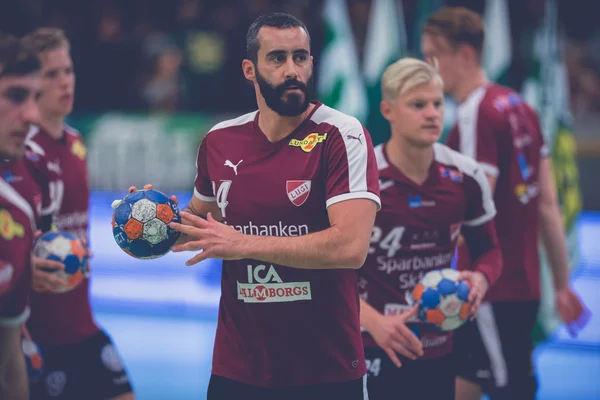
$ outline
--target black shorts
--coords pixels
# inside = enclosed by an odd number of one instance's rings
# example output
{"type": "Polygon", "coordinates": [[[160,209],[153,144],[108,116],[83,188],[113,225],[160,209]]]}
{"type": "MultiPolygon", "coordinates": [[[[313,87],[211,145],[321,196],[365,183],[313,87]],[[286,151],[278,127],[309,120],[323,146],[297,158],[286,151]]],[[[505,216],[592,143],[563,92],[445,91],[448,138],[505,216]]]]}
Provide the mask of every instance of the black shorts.
{"type": "Polygon", "coordinates": [[[111,340],[102,330],[87,339],[77,344],[50,346],[40,346],[44,359],[44,366],[42,375],[30,384],[31,400],[67,400],[76,399],[103,400],[133,391],[127,373],[111,340]]]}
{"type": "Polygon", "coordinates": [[[451,354],[439,358],[411,360],[400,356],[402,364],[400,368],[396,367],[385,352],[379,348],[365,348],[365,355],[368,372],[367,385],[370,400],[426,399],[445,400],[454,400],[455,392],[455,379],[456,375],[455,366],[451,354]]]}
{"type": "Polygon", "coordinates": [[[366,376],[356,380],[346,382],[322,384],[311,386],[295,387],[273,388],[264,388],[246,384],[233,380],[212,374],[210,380],[208,387],[207,400],[318,400],[368,400],[369,398],[366,392],[366,376]]]}
{"type": "Polygon", "coordinates": [[[539,306],[539,301],[525,301],[521,302],[508,302],[482,303],[475,321],[468,322],[455,332],[454,351],[458,367],[458,376],[480,385],[483,390],[494,400],[501,399],[516,399],[523,400],[534,399],[537,388],[537,383],[532,362],[533,340],[532,335],[536,323],[539,306]]]}

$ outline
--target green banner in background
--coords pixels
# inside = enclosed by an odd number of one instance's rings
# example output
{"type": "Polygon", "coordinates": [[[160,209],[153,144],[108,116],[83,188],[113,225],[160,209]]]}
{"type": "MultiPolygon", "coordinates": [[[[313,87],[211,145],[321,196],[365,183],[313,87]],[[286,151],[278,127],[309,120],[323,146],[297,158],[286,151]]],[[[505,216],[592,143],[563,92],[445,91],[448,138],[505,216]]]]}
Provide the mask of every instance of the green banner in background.
{"type": "Polygon", "coordinates": [[[196,171],[195,166],[198,146],[208,130],[216,123],[216,119],[194,115],[179,115],[173,116],[110,113],[97,116],[76,116],[69,118],[68,123],[81,132],[88,148],[88,165],[90,173],[91,188],[98,190],[111,190],[124,191],[131,185],[141,186],[147,183],[152,183],[156,189],[167,192],[192,189],[196,171]]]}

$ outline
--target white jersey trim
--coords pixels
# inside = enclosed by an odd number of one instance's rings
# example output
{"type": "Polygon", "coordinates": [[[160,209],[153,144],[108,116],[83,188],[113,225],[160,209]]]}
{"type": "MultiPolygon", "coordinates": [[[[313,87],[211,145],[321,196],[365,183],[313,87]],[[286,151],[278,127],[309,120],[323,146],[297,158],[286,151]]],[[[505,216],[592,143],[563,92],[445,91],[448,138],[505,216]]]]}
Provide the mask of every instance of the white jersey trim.
{"type": "Polygon", "coordinates": [[[381,171],[389,167],[389,165],[385,157],[384,152],[384,144],[380,144],[374,148],[375,155],[377,164],[378,170],[381,171]]]}
{"type": "MultiPolygon", "coordinates": [[[[318,125],[322,123],[326,123],[336,127],[343,140],[345,146],[348,168],[349,193],[363,193],[360,197],[364,197],[364,193],[368,193],[368,184],[367,180],[368,170],[368,159],[369,155],[367,143],[365,137],[366,133],[361,124],[357,119],[327,106],[321,105],[313,114],[310,119],[318,125]]],[[[373,194],[370,196],[379,199],[377,195],[373,194]]],[[[330,206],[331,198],[327,202],[327,206],[330,206]]],[[[375,201],[380,208],[380,200],[375,201]]]]}
{"type": "Polygon", "coordinates": [[[482,162],[479,162],[479,164],[486,174],[492,176],[492,177],[497,178],[499,174],[499,168],[491,164],[482,162]]]}
{"type": "Polygon", "coordinates": [[[485,175],[484,170],[475,160],[465,155],[453,150],[446,146],[440,143],[434,143],[434,156],[436,161],[442,164],[456,167],[464,174],[475,180],[481,190],[482,196],[482,205],[484,210],[484,214],[470,221],[463,221],[466,226],[477,226],[487,222],[494,218],[496,214],[496,209],[490,185],[485,175]]]}
{"type": "Polygon", "coordinates": [[[461,153],[474,159],[477,159],[477,129],[480,107],[487,90],[483,85],[474,90],[463,103],[459,106],[457,118],[460,135],[459,136],[459,148],[461,153]]]}
{"type": "Polygon", "coordinates": [[[71,125],[64,124],[64,130],[66,133],[76,137],[82,139],[81,134],[78,130],[70,126],[71,125]]]}
{"type": "Polygon", "coordinates": [[[496,387],[505,387],[508,383],[508,370],[498,328],[491,303],[487,302],[483,302],[480,306],[476,320],[482,341],[490,359],[490,367],[496,387]]]}
{"type": "Polygon", "coordinates": [[[18,327],[21,325],[26,322],[30,315],[30,308],[28,305],[23,311],[22,313],[16,316],[12,317],[4,318],[6,317],[0,317],[0,326],[5,327],[18,327]]]}
{"type": "Polygon", "coordinates": [[[379,196],[371,192],[367,191],[361,192],[354,192],[346,193],[334,196],[326,200],[326,208],[329,208],[331,205],[348,200],[357,199],[369,199],[373,201],[377,204],[379,210],[381,208],[381,204],[379,196]]]}
{"type": "Polygon", "coordinates": [[[223,121],[213,126],[209,131],[210,132],[229,127],[237,126],[245,124],[254,120],[259,110],[257,110],[232,119],[223,121]]]}
{"type": "Polygon", "coordinates": [[[215,197],[207,196],[202,195],[197,189],[198,188],[194,188],[194,196],[200,200],[206,202],[215,202],[216,200],[216,198],[215,197]]]}
{"type": "Polygon", "coordinates": [[[32,139],[39,133],[39,127],[34,125],[31,125],[27,135],[25,144],[34,152],[39,155],[44,156],[45,156],[45,152],[43,148],[37,143],[32,139]]]}

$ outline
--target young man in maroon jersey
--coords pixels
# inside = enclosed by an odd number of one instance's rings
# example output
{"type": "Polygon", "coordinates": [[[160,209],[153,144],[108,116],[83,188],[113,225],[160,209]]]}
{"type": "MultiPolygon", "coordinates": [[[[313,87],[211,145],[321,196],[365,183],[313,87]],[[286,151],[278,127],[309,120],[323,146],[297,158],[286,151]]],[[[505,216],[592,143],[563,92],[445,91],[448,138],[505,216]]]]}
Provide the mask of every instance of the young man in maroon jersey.
{"type": "MultiPolygon", "coordinates": [[[[490,289],[476,321],[457,333],[456,352],[461,362],[457,390],[458,400],[480,398],[482,390],[489,393],[493,399],[533,399],[536,391],[536,382],[531,357],[533,347],[532,338],[540,297],[538,239],[543,242],[553,273],[558,312],[564,321],[574,329],[584,313],[584,306],[569,285],[569,273],[565,234],[554,185],[551,163],[537,115],[515,91],[488,81],[481,64],[484,29],[481,16],[467,9],[447,7],[429,16],[423,28],[422,52],[427,59],[437,58],[447,92],[456,98],[459,103],[457,123],[449,135],[447,144],[452,148],[476,159],[485,171],[493,191],[497,210],[496,227],[504,262],[504,269],[495,286],[490,289]]],[[[459,260],[459,267],[464,267],[467,262],[459,260]]]]}
{"type": "Polygon", "coordinates": [[[36,198],[40,199],[40,193],[32,179],[23,161],[26,135],[31,123],[38,118],[36,99],[40,89],[39,74],[40,64],[36,53],[25,51],[16,37],[0,33],[0,399],[23,400],[28,399],[27,373],[21,348],[21,325],[29,316],[28,298],[31,287],[31,252],[36,223],[36,198]]]}
{"type": "MultiPolygon", "coordinates": [[[[34,261],[33,291],[31,297],[31,316],[26,326],[32,339],[41,347],[44,358],[44,375],[31,384],[32,399],[133,399],[132,389],[125,370],[110,337],[97,326],[93,318],[89,298],[89,279],[85,278],[79,285],[67,292],[59,293],[63,283],[54,275],[39,268],[38,262],[34,261]]],[[[38,171],[38,180],[42,181],[42,191],[50,193],[42,211],[42,230],[49,230],[51,225],[77,235],[84,243],[88,243],[88,227],[89,187],[85,147],[79,133],[64,124],[64,119],[72,111],[75,78],[68,40],[62,31],[54,28],[40,28],[23,38],[24,46],[39,53],[42,64],[41,96],[38,101],[40,115],[39,124],[30,130],[27,140],[27,145],[47,167],[47,171],[38,171]]]]}
{"type": "Polygon", "coordinates": [[[390,141],[375,148],[379,174],[382,208],[377,215],[371,239],[371,247],[365,265],[359,271],[359,288],[361,296],[361,323],[366,332],[363,336],[369,375],[368,379],[369,397],[373,400],[405,398],[450,399],[454,398],[456,370],[451,356],[453,335],[419,323],[415,316],[418,307],[412,304],[412,290],[426,272],[436,269],[450,268],[460,232],[466,237],[474,261],[473,271],[463,271],[461,278],[467,280],[471,288],[469,298],[471,302],[470,315],[475,313],[489,286],[493,285],[500,274],[502,266],[501,254],[493,222],[496,212],[486,175],[475,161],[437,142],[442,133],[444,108],[442,80],[434,67],[417,59],[405,58],[388,67],[382,77],[382,114],[390,122],[392,134],[390,141]],[[424,385],[431,378],[431,385],[424,385]]]}
{"type": "Polygon", "coordinates": [[[261,16],[250,26],[247,35],[247,57],[241,65],[245,77],[254,84],[259,110],[218,124],[205,137],[199,149],[194,197],[181,216],[186,225],[171,224],[187,236],[187,243],[177,246],[173,251],[203,251],[188,261],[188,266],[210,257],[223,259],[222,291],[214,350],[212,374],[208,389],[208,400],[252,398],[269,399],[366,400],[366,372],[359,320],[359,302],[356,271],[364,262],[375,215],[380,203],[377,182],[377,168],[370,136],[358,120],[310,99],[313,68],[309,34],[304,24],[291,15],[275,13],[261,16]]]}

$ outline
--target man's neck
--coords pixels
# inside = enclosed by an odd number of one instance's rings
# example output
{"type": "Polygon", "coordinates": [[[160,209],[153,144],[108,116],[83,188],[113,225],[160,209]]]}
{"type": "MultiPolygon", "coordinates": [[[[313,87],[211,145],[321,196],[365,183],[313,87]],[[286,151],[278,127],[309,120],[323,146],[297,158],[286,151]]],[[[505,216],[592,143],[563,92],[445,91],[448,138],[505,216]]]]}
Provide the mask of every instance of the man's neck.
{"type": "Polygon", "coordinates": [[[40,119],[40,124],[47,133],[53,138],[57,140],[62,138],[64,129],[64,117],[56,117],[52,116],[42,115],[40,119]]]}
{"type": "Polygon", "coordinates": [[[391,164],[401,171],[403,174],[414,182],[420,185],[424,183],[428,177],[430,167],[434,159],[434,153],[433,146],[425,147],[419,147],[412,145],[402,138],[397,136],[393,136],[388,143],[386,147],[387,156],[391,164]]]}
{"type": "Polygon", "coordinates": [[[459,104],[464,102],[474,90],[488,82],[487,76],[486,75],[482,68],[476,68],[473,72],[465,73],[465,76],[460,79],[457,85],[452,94],[459,104]]]}
{"type": "Polygon", "coordinates": [[[311,113],[315,106],[313,103],[310,103],[308,108],[300,115],[292,117],[283,117],[267,106],[263,99],[258,101],[259,107],[259,114],[258,123],[259,127],[269,141],[274,143],[286,137],[298,127],[307,117],[311,113]]]}

